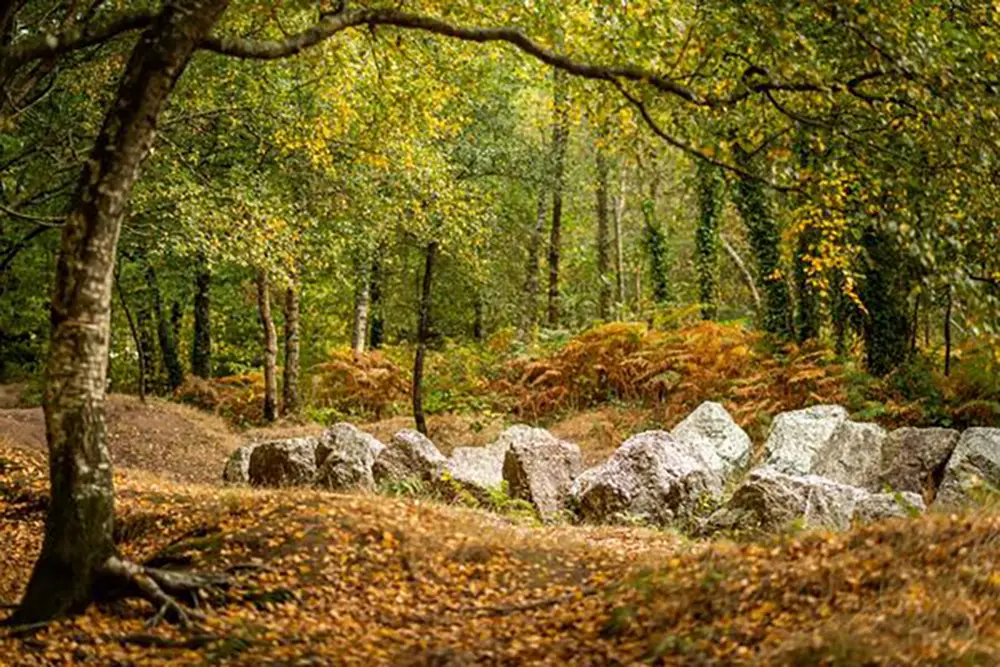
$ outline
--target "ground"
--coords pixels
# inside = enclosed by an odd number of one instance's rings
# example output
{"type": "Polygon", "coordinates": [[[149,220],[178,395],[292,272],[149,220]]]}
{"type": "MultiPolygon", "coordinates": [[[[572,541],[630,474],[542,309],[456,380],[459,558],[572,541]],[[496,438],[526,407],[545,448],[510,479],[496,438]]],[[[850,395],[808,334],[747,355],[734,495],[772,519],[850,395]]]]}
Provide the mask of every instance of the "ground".
{"type": "MultiPolygon", "coordinates": [[[[152,610],[142,601],[96,606],[81,616],[24,636],[0,636],[0,664],[345,664],[349,665],[626,664],[648,661],[670,664],[1000,664],[1000,517],[984,512],[893,521],[837,535],[810,532],[783,536],[766,543],[693,541],[675,533],[636,527],[539,526],[534,523],[420,499],[296,490],[272,491],[221,488],[216,483],[225,453],[243,437],[266,437],[267,430],[235,435],[211,417],[158,400],[145,406],[116,396],[109,410],[118,500],[117,538],[124,554],[135,560],[232,574],[234,584],[201,600],[209,620],[188,630],[172,626],[143,627],[152,610]]],[[[0,412],[0,575],[0,605],[18,600],[40,544],[46,499],[44,458],[26,435],[38,428],[26,412],[0,412]]],[[[596,431],[588,459],[612,445],[621,414],[585,415],[566,434],[596,431]]],[[[275,433],[298,433],[311,427],[283,425],[275,433]]]]}

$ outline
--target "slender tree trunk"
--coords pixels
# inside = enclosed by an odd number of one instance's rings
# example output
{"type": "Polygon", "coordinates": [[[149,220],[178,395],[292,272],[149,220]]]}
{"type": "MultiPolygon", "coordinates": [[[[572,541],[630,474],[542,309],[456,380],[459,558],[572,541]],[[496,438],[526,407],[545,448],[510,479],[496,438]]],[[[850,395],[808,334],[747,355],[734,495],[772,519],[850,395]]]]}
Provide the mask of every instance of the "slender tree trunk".
{"type": "Polygon", "coordinates": [[[264,369],[264,396],[263,419],[267,422],[273,422],[277,416],[277,389],[276,368],[277,350],[276,331],[271,311],[269,279],[266,269],[258,269],[257,277],[258,309],[263,332],[264,369]]]}
{"type": "Polygon", "coordinates": [[[612,295],[612,285],[610,271],[610,245],[609,222],[610,213],[609,208],[609,167],[605,149],[599,145],[596,152],[597,185],[596,193],[597,235],[597,264],[599,285],[598,316],[600,320],[606,321],[610,318],[612,295]]]}
{"type": "Polygon", "coordinates": [[[533,334],[538,322],[538,298],[539,288],[540,254],[546,214],[546,194],[544,190],[538,197],[536,216],[529,243],[529,249],[525,285],[525,302],[522,313],[521,332],[522,338],[526,338],[533,334]]]}
{"type": "Polygon", "coordinates": [[[873,227],[864,231],[861,241],[865,252],[865,270],[860,297],[867,311],[864,330],[868,371],[873,375],[881,377],[891,372],[904,363],[908,355],[910,326],[907,299],[910,289],[910,276],[906,256],[901,251],[894,236],[873,227]]]}
{"type": "Polygon", "coordinates": [[[358,263],[358,273],[356,280],[354,299],[354,307],[352,325],[352,349],[356,359],[364,353],[368,334],[368,325],[370,290],[371,286],[370,279],[370,264],[366,259],[358,263]]]}
{"type": "Polygon", "coordinates": [[[419,316],[417,342],[413,373],[412,396],[413,411],[416,427],[419,432],[426,435],[427,429],[426,419],[423,407],[423,374],[427,343],[429,338],[432,323],[431,316],[431,306],[433,271],[438,247],[436,240],[427,244],[419,310],[419,316]]]}
{"type": "Polygon", "coordinates": [[[722,178],[717,168],[699,160],[698,170],[699,205],[700,213],[699,223],[696,232],[696,261],[699,283],[699,295],[703,320],[714,320],[718,311],[718,264],[717,253],[719,242],[719,220],[721,212],[721,198],[722,178]]]}
{"type": "Polygon", "coordinates": [[[567,98],[565,73],[557,68],[554,72],[554,113],[552,153],[553,159],[553,202],[548,254],[549,281],[548,288],[548,325],[553,328],[558,328],[561,320],[560,271],[563,195],[565,184],[565,162],[569,131],[567,98]]]}
{"type": "MultiPolygon", "coordinates": [[[[657,203],[659,178],[655,173],[650,184],[649,198],[642,203],[642,209],[644,220],[644,243],[649,261],[653,301],[658,306],[668,303],[670,299],[669,279],[668,274],[667,241],[666,236],[657,219],[657,203]]],[[[637,301],[641,303],[641,295],[637,295],[637,301]]]]}
{"type": "Polygon", "coordinates": [[[97,589],[118,581],[122,566],[113,540],[114,494],[111,462],[106,445],[104,402],[113,272],[119,234],[130,193],[155,136],[156,122],[175,83],[183,71],[197,43],[208,34],[227,6],[225,0],[178,0],[165,6],[161,15],[139,40],[127,65],[114,102],[84,166],[71,208],[63,227],[51,309],[51,333],[44,403],[50,472],[50,499],[42,547],[20,606],[6,622],[13,625],[39,622],[87,608],[97,589]]]}
{"type": "Polygon", "coordinates": [[[118,292],[120,301],[135,345],[136,345],[138,361],[138,389],[140,401],[146,403],[146,354],[138,331],[116,273],[115,278],[115,286],[118,292]]]}
{"type": "Polygon", "coordinates": [[[806,263],[807,259],[812,253],[817,237],[817,229],[808,229],[799,234],[798,247],[794,261],[795,275],[795,286],[797,294],[796,325],[797,343],[802,344],[818,337],[820,333],[821,312],[819,296],[811,283],[806,263]]]}
{"type": "Polygon", "coordinates": [[[946,306],[944,322],[944,341],[945,345],[944,358],[944,375],[949,377],[951,372],[952,328],[953,290],[950,284],[947,289],[946,300],[946,306]]]}
{"type": "Polygon", "coordinates": [[[757,289],[753,276],[751,272],[742,258],[736,250],[725,237],[720,235],[720,241],[723,248],[737,270],[751,294],[754,305],[755,312],[760,313],[762,304],[760,295],[757,289]]]}
{"type": "Polygon", "coordinates": [[[371,271],[369,315],[370,323],[369,332],[371,349],[379,349],[382,345],[384,337],[383,286],[385,282],[385,270],[381,258],[385,251],[383,246],[381,246],[373,259],[371,271]]]}
{"type": "Polygon", "coordinates": [[[196,376],[203,378],[211,378],[211,302],[210,298],[211,280],[211,274],[206,262],[202,259],[199,263],[195,283],[193,340],[191,353],[192,373],[196,376]]]}
{"type": "Polygon", "coordinates": [[[157,347],[154,333],[155,325],[155,317],[150,304],[151,298],[140,298],[136,311],[136,323],[146,359],[145,380],[145,394],[157,390],[158,384],[156,380],[161,371],[155,351],[157,347]]]}
{"type": "Polygon", "coordinates": [[[295,414],[299,411],[299,389],[300,349],[299,329],[300,311],[300,297],[298,283],[293,279],[286,290],[284,302],[284,352],[285,356],[282,393],[284,415],[295,414]]]}
{"type": "Polygon", "coordinates": [[[623,264],[624,260],[622,227],[625,205],[625,173],[624,168],[620,175],[618,192],[614,198],[612,213],[615,255],[615,279],[616,285],[615,298],[618,310],[618,318],[622,316],[621,310],[626,301],[625,288],[625,273],[623,264]]]}
{"type": "Polygon", "coordinates": [[[161,294],[155,272],[151,265],[147,265],[146,276],[151,293],[156,322],[157,335],[160,348],[163,367],[166,371],[169,390],[174,391],[183,381],[183,371],[178,354],[173,325],[164,311],[161,294]]]}

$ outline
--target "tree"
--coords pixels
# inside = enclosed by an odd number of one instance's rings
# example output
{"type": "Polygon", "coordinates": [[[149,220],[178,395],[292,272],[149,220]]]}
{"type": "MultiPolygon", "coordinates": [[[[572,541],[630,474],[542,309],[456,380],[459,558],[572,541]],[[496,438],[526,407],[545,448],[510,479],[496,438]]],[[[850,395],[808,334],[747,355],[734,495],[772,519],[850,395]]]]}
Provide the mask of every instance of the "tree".
{"type": "Polygon", "coordinates": [[[196,288],[194,302],[194,333],[191,351],[192,373],[196,376],[208,379],[211,375],[211,274],[204,257],[200,257],[196,275],[196,288]]]}
{"type": "Polygon", "coordinates": [[[263,419],[268,423],[275,420],[277,416],[277,382],[276,373],[277,349],[276,330],[271,311],[270,298],[270,283],[267,270],[262,268],[257,270],[257,293],[258,311],[263,334],[262,335],[264,390],[263,419]]]}
{"type": "Polygon", "coordinates": [[[699,202],[699,220],[696,232],[696,263],[699,285],[699,297],[703,319],[710,320],[716,318],[718,307],[718,268],[719,220],[722,208],[721,196],[723,181],[719,169],[701,161],[698,165],[697,171],[699,202]]]}
{"type": "Polygon", "coordinates": [[[565,75],[559,68],[553,71],[554,116],[552,127],[552,166],[553,172],[552,211],[548,255],[549,280],[548,285],[548,325],[556,329],[560,323],[561,314],[560,305],[560,267],[563,205],[563,192],[565,184],[565,164],[569,130],[567,97],[565,75]]]}
{"type": "Polygon", "coordinates": [[[285,290],[284,307],[284,362],[282,392],[282,409],[285,415],[296,414],[299,410],[299,387],[300,343],[299,339],[300,301],[299,287],[294,277],[285,290]]]}
{"type": "MultiPolygon", "coordinates": [[[[596,186],[597,248],[597,264],[599,285],[598,318],[602,320],[607,320],[611,314],[612,284],[610,265],[611,242],[609,230],[609,169],[608,158],[604,146],[599,143],[597,148],[596,159],[597,182],[596,186]]],[[[606,137],[599,137],[597,141],[602,142],[606,137]]]]}
{"type": "Polygon", "coordinates": [[[424,267],[418,316],[417,344],[413,370],[412,393],[413,412],[416,428],[422,434],[427,435],[426,417],[423,406],[423,382],[424,362],[432,325],[432,288],[434,268],[438,250],[438,241],[431,241],[426,245],[424,267]]]}

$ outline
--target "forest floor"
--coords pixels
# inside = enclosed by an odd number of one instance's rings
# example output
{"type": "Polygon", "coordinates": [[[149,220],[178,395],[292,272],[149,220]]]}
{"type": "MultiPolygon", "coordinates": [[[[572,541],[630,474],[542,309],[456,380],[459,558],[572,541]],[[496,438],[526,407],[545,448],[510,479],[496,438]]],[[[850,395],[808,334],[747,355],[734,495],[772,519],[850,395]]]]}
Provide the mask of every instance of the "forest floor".
{"type": "MultiPolygon", "coordinates": [[[[244,439],[299,434],[315,427],[288,425],[237,434],[212,416],[166,402],[114,397],[109,402],[109,441],[117,465],[118,541],[124,554],[135,560],[232,573],[233,585],[203,600],[209,619],[195,628],[143,627],[153,610],[140,601],[101,607],[23,637],[0,636],[0,664],[315,664],[319,665],[630,664],[647,661],[669,664],[1000,664],[1000,515],[983,513],[891,521],[837,535],[815,532],[784,535],[767,542],[695,541],[673,532],[634,527],[548,526],[420,499],[298,490],[274,491],[223,488],[216,484],[227,452],[244,439]]],[[[41,420],[38,410],[5,409],[0,420],[0,605],[14,604],[21,593],[40,545],[47,496],[41,420]]],[[[599,458],[612,448],[627,416],[611,411],[570,418],[562,436],[587,439],[588,458],[599,458]]],[[[456,419],[439,424],[440,435],[466,428],[456,419]]],[[[378,423],[382,436],[405,424],[378,423]]],[[[477,429],[484,441],[490,438],[489,427],[477,429]]]]}

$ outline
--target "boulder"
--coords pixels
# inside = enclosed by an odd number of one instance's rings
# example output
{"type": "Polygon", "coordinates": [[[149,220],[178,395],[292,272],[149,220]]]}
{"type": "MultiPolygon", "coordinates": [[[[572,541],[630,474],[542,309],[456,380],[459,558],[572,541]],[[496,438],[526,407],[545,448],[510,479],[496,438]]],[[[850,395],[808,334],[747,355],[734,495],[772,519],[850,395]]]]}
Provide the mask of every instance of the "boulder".
{"type": "Polygon", "coordinates": [[[250,480],[249,476],[250,458],[253,451],[260,443],[250,443],[239,447],[233,451],[227,460],[222,477],[225,484],[249,484],[250,480]]]}
{"type": "Polygon", "coordinates": [[[253,448],[249,458],[248,477],[251,486],[280,487],[312,484],[316,475],[316,459],[317,439],[312,437],[298,438],[260,443],[253,448]]]}
{"type": "Polygon", "coordinates": [[[374,489],[373,467],[376,459],[386,447],[379,440],[348,423],[340,423],[326,430],[320,438],[316,453],[316,461],[318,465],[316,484],[325,489],[339,491],[359,488],[369,490],[374,489]]]}
{"type": "Polygon", "coordinates": [[[489,490],[500,488],[503,483],[503,466],[507,448],[507,443],[492,443],[485,447],[458,447],[454,449],[451,456],[445,463],[445,468],[449,478],[461,488],[482,501],[487,500],[489,490]]]}
{"type": "Polygon", "coordinates": [[[703,460],[708,468],[716,472],[727,474],[746,466],[749,461],[752,443],[746,432],[735,423],[730,415],[721,404],[714,402],[704,402],[673,429],[670,434],[676,441],[687,444],[697,457],[703,460]]]}
{"type": "Polygon", "coordinates": [[[991,490],[995,493],[1000,489],[1000,428],[969,428],[961,436],[946,466],[943,479],[935,500],[935,505],[949,507],[974,501],[976,491],[991,490]]]}
{"type": "Polygon", "coordinates": [[[830,436],[815,452],[814,460],[808,471],[811,474],[818,475],[839,483],[865,488],[873,488],[877,483],[882,461],[882,449],[886,434],[884,428],[872,423],[860,423],[847,420],[841,422],[834,430],[830,436]]]}
{"type": "Polygon", "coordinates": [[[531,502],[543,520],[554,519],[563,508],[573,481],[583,469],[582,457],[579,447],[574,444],[557,439],[546,430],[526,427],[512,427],[520,431],[507,437],[510,443],[506,451],[501,474],[507,483],[510,496],[531,502]]]}
{"type": "Polygon", "coordinates": [[[405,429],[395,434],[387,447],[380,452],[375,460],[372,471],[375,483],[394,482],[413,479],[430,482],[439,477],[447,460],[430,440],[415,430],[405,429]]]}
{"type": "Polygon", "coordinates": [[[606,462],[586,471],[577,478],[571,489],[571,494],[583,519],[593,522],[615,522],[634,518],[661,525],[694,517],[704,501],[717,499],[721,493],[721,479],[691,452],[665,431],[651,431],[636,435],[626,441],[606,462]]]}
{"type": "Polygon", "coordinates": [[[942,428],[913,428],[907,427],[895,430],[888,434],[882,446],[881,464],[874,490],[885,489],[918,493],[930,497],[940,484],[947,464],[960,438],[960,434],[957,430],[942,428]]]}
{"type": "Polygon", "coordinates": [[[854,520],[871,521],[890,517],[903,516],[914,510],[925,510],[921,496],[911,493],[885,493],[875,494],[860,488],[832,481],[816,475],[790,475],[771,468],[762,468],[753,471],[725,505],[709,517],[705,523],[705,533],[722,530],[776,532],[786,528],[795,521],[803,521],[805,526],[841,530],[848,528],[854,520]]]}
{"type": "Polygon", "coordinates": [[[835,405],[819,405],[808,408],[779,414],[775,417],[767,440],[764,446],[765,459],[763,464],[778,471],[794,475],[803,475],[811,473],[816,454],[829,440],[837,428],[848,419],[848,414],[843,407],[835,405]]]}
{"type": "Polygon", "coordinates": [[[373,455],[377,457],[385,447],[383,443],[370,434],[362,431],[352,424],[345,422],[340,422],[327,429],[320,435],[316,451],[316,465],[321,465],[332,451],[345,448],[351,448],[358,443],[365,445],[373,451],[373,455]]]}

